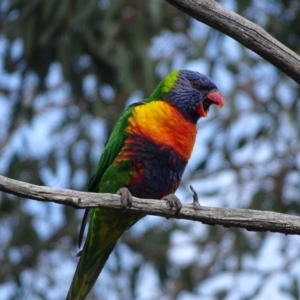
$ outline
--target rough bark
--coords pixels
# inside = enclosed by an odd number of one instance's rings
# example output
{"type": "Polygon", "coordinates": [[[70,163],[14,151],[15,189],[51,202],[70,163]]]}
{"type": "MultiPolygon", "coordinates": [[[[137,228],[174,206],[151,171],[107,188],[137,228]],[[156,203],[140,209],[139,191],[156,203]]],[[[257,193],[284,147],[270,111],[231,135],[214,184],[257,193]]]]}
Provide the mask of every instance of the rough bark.
{"type": "Polygon", "coordinates": [[[170,4],[199,21],[208,25],[231,37],[256,53],[285,73],[299,84],[300,84],[300,57],[295,53],[274,38],[259,26],[237,14],[223,7],[215,1],[209,0],[165,0],[170,4]]]}
{"type": "MultiPolygon", "coordinates": [[[[253,231],[267,231],[278,232],[286,234],[300,234],[300,217],[273,212],[244,209],[238,209],[197,206],[192,204],[184,205],[179,214],[175,215],[173,210],[170,209],[166,201],[151,199],[141,199],[133,197],[133,205],[126,210],[135,213],[141,213],[151,215],[155,215],[170,218],[192,220],[211,225],[222,225],[226,227],[238,227],[253,231]]],[[[101,207],[111,209],[123,209],[121,203],[119,195],[109,194],[102,194],[83,192],[39,186],[15,180],[0,176],[0,191],[26,198],[48,202],[53,202],[71,206],[76,208],[97,207],[101,207]]]]}

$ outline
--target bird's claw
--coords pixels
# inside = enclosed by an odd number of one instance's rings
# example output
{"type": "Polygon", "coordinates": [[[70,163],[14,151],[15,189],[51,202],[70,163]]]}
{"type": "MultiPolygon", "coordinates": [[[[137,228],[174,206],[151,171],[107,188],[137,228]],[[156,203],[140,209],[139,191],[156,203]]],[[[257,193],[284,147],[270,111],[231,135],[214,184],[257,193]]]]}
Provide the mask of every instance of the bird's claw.
{"type": "Polygon", "coordinates": [[[178,197],[173,194],[170,194],[165,196],[161,199],[168,201],[167,202],[170,208],[171,211],[173,207],[176,207],[175,215],[177,215],[180,211],[182,207],[182,206],[181,202],[178,197]]]}
{"type": "Polygon", "coordinates": [[[121,205],[123,209],[123,212],[125,212],[127,207],[130,208],[132,204],[132,195],[128,189],[124,187],[122,188],[120,188],[117,192],[117,194],[121,196],[121,205]]]}
{"type": "Polygon", "coordinates": [[[201,206],[199,202],[199,199],[197,193],[192,186],[191,184],[190,187],[190,188],[193,194],[193,200],[192,205],[196,208],[200,208],[201,206]]]}

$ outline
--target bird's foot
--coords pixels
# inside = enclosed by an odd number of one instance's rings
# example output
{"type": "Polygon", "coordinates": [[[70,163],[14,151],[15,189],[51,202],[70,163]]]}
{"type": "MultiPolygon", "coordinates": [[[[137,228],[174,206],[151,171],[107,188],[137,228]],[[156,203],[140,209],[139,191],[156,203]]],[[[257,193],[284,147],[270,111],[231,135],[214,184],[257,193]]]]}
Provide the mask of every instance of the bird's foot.
{"type": "Polygon", "coordinates": [[[123,212],[125,212],[127,207],[130,208],[132,204],[132,195],[128,189],[124,187],[122,188],[120,188],[117,192],[117,194],[121,196],[121,205],[123,209],[123,212]]]}
{"type": "Polygon", "coordinates": [[[190,188],[193,193],[193,200],[192,205],[196,208],[200,208],[201,206],[199,202],[199,198],[196,191],[194,189],[190,184],[190,188]]]}
{"type": "Polygon", "coordinates": [[[170,194],[165,196],[161,199],[168,201],[167,202],[170,208],[171,211],[173,207],[176,207],[175,215],[177,215],[180,211],[182,207],[182,206],[181,202],[178,197],[173,194],[170,194]]]}

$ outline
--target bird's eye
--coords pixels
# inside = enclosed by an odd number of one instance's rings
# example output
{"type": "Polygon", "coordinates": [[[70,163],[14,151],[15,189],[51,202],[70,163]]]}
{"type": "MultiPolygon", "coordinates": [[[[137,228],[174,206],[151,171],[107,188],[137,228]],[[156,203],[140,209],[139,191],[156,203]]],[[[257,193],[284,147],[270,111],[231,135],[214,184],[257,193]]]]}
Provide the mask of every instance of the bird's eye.
{"type": "Polygon", "coordinates": [[[190,83],[192,88],[197,89],[199,88],[199,85],[198,81],[191,81],[190,83]]]}

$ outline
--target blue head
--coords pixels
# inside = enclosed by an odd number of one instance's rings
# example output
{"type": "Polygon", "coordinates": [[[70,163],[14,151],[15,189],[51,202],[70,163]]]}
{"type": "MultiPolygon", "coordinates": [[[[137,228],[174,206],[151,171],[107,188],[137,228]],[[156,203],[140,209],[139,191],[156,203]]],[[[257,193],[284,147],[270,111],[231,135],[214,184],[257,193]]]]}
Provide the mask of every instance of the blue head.
{"type": "Polygon", "coordinates": [[[216,104],[221,108],[224,104],[224,98],[214,83],[209,78],[202,74],[197,72],[186,70],[182,70],[180,71],[175,71],[166,76],[164,80],[160,83],[153,96],[158,93],[163,99],[179,109],[186,118],[195,123],[196,123],[199,118],[207,116],[208,111],[211,104],[216,104]]]}

